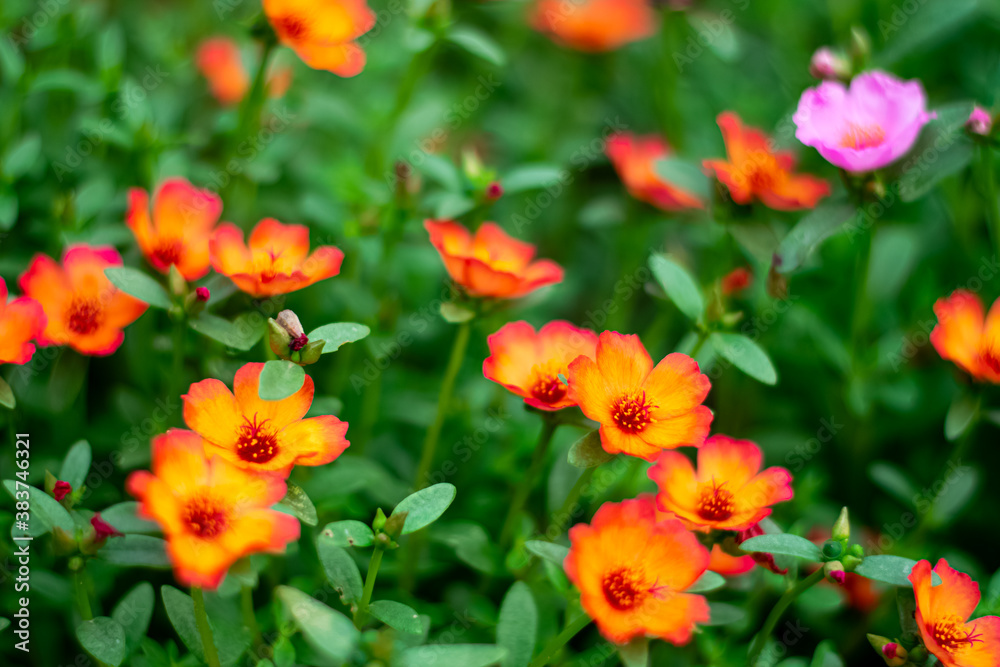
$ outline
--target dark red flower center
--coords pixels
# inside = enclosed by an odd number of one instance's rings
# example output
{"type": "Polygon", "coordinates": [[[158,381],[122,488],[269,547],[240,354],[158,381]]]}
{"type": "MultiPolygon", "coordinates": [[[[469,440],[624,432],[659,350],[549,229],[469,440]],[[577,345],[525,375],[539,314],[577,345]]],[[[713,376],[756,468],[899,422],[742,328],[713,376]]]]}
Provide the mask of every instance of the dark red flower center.
{"type": "Polygon", "coordinates": [[[252,420],[246,419],[244,424],[239,428],[236,452],[242,460],[252,463],[266,463],[272,460],[279,452],[276,435],[273,429],[268,427],[269,420],[265,419],[258,423],[256,413],[252,420]]]}
{"type": "Polygon", "coordinates": [[[932,627],[931,631],[936,642],[950,653],[954,653],[970,647],[977,642],[983,641],[980,636],[974,632],[974,625],[967,629],[962,619],[955,615],[950,615],[936,622],[932,627]]]}
{"type": "Polygon", "coordinates": [[[293,351],[299,351],[307,345],[309,341],[307,335],[301,334],[292,338],[289,344],[289,348],[293,351]]]}
{"type": "Polygon", "coordinates": [[[531,375],[532,379],[530,390],[531,396],[544,404],[553,404],[564,398],[569,388],[559,379],[559,373],[565,371],[550,363],[533,366],[531,375]]]}
{"type": "Polygon", "coordinates": [[[288,40],[294,42],[299,41],[308,33],[308,22],[297,16],[284,16],[275,21],[274,26],[279,35],[288,40]]]}
{"type": "Polygon", "coordinates": [[[641,574],[629,567],[622,567],[607,573],[604,577],[602,583],[602,590],[608,603],[617,610],[625,611],[633,608],[644,600],[649,591],[643,587],[641,574]]]}
{"type": "Polygon", "coordinates": [[[173,264],[178,264],[181,256],[183,246],[181,242],[177,240],[164,240],[159,243],[153,251],[152,255],[154,260],[164,266],[168,267],[173,264]]]}
{"type": "Polygon", "coordinates": [[[980,359],[983,364],[993,372],[1000,375],[1000,356],[994,348],[983,348],[980,353],[980,359]]]}
{"type": "Polygon", "coordinates": [[[206,496],[196,496],[187,502],[182,512],[182,519],[192,532],[201,538],[210,539],[219,535],[226,530],[228,523],[228,515],[226,506],[216,499],[206,496]]]}
{"type": "Polygon", "coordinates": [[[697,513],[703,519],[711,521],[722,521],[730,518],[734,512],[733,494],[725,488],[725,482],[719,484],[713,479],[711,485],[703,488],[699,497],[697,513]]]}
{"type": "Polygon", "coordinates": [[[622,431],[632,434],[640,433],[652,423],[656,421],[652,416],[651,411],[657,407],[647,397],[645,391],[638,391],[624,394],[615,401],[611,411],[613,421],[622,431]]]}
{"type": "Polygon", "coordinates": [[[78,298],[71,302],[67,315],[67,328],[74,333],[81,335],[88,335],[98,329],[103,319],[103,312],[99,303],[94,300],[78,298]]]}

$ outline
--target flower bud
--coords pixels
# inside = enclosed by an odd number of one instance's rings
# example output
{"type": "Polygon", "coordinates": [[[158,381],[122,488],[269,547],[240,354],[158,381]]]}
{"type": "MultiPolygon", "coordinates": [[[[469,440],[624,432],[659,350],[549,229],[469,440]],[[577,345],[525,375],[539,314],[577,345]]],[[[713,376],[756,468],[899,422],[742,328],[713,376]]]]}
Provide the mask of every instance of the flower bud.
{"type": "Polygon", "coordinates": [[[290,345],[292,338],[285,329],[272,318],[268,318],[268,329],[269,335],[268,339],[269,345],[274,354],[282,359],[289,359],[291,352],[290,345]]]}
{"type": "Polygon", "coordinates": [[[493,181],[486,187],[485,194],[486,200],[492,202],[498,200],[503,195],[504,191],[502,185],[497,181],[493,181]]]}
{"type": "Polygon", "coordinates": [[[183,296],[187,291],[187,282],[174,264],[171,264],[168,274],[168,283],[171,293],[176,296],[183,296]]]}
{"type": "Polygon", "coordinates": [[[124,534],[119,531],[102,519],[99,513],[95,513],[90,522],[95,532],[95,536],[97,540],[102,540],[111,537],[124,537],[124,534]]]}
{"type": "Polygon", "coordinates": [[[753,279],[752,273],[746,267],[738,267],[722,278],[721,283],[721,290],[724,295],[731,295],[746,290],[752,285],[753,279]]]}
{"type": "Polygon", "coordinates": [[[827,580],[842,586],[846,579],[846,575],[843,564],[839,561],[830,561],[824,564],[824,574],[827,580]]]}
{"type": "Polygon", "coordinates": [[[402,531],[409,512],[400,512],[399,514],[395,513],[389,517],[384,526],[383,532],[393,538],[395,538],[402,534],[402,531]]]}
{"type": "Polygon", "coordinates": [[[851,75],[851,66],[848,60],[842,53],[836,52],[828,47],[820,47],[813,55],[810,64],[810,73],[814,78],[826,80],[837,79],[849,79],[851,75]]]}
{"type": "Polygon", "coordinates": [[[71,493],[72,489],[71,485],[67,482],[59,480],[55,482],[52,494],[57,501],[62,501],[67,495],[71,493]]]}
{"type": "Polygon", "coordinates": [[[208,302],[210,295],[210,291],[207,287],[201,286],[196,288],[195,293],[197,300],[204,302],[208,302]]]}
{"type": "Polygon", "coordinates": [[[980,106],[976,105],[973,110],[965,125],[968,131],[972,133],[984,136],[989,135],[992,129],[993,120],[989,113],[980,106]]]}
{"type": "Polygon", "coordinates": [[[184,302],[184,308],[189,317],[194,317],[200,314],[204,309],[210,297],[210,292],[208,288],[203,287],[199,287],[187,295],[184,302]]]}
{"type": "Polygon", "coordinates": [[[851,572],[855,570],[861,563],[863,559],[859,557],[849,554],[842,559],[842,563],[846,571],[851,572]]]}
{"type": "Polygon", "coordinates": [[[386,523],[387,518],[381,508],[377,508],[376,516],[372,523],[372,527],[375,532],[380,532],[384,527],[386,523]]]}
{"type": "MultiPolygon", "coordinates": [[[[291,353],[290,360],[300,365],[307,365],[315,363],[320,359],[326,341],[321,339],[309,342],[300,350],[295,349],[298,339],[293,339],[290,344],[291,353]]],[[[302,338],[308,340],[303,334],[302,338]]]]}
{"type": "MultiPolygon", "coordinates": [[[[870,36],[865,29],[859,26],[853,26],[851,29],[851,55],[855,62],[861,65],[867,62],[871,54],[872,49],[870,36]]],[[[863,67],[858,68],[863,70],[863,67]]]]}
{"type": "Polygon", "coordinates": [[[844,549],[842,542],[833,540],[827,540],[822,547],[822,554],[825,559],[834,560],[838,559],[843,555],[844,549]]]}
{"type": "Polygon", "coordinates": [[[849,512],[846,506],[842,508],[841,512],[832,529],[832,539],[840,541],[850,539],[850,533],[849,512]]]}
{"type": "Polygon", "coordinates": [[[287,309],[280,312],[275,319],[278,325],[280,325],[293,339],[304,335],[304,331],[299,319],[293,311],[287,309]]]}
{"type": "Polygon", "coordinates": [[[908,655],[906,650],[896,642],[884,637],[868,633],[867,637],[873,648],[878,652],[889,667],[900,667],[906,663],[908,655]]]}

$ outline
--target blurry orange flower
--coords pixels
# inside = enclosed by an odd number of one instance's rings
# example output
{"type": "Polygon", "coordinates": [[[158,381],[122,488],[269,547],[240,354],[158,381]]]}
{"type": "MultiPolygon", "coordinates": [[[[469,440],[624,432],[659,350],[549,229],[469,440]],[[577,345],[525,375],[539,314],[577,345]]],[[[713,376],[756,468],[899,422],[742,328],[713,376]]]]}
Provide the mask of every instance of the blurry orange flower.
{"type": "MultiPolygon", "coordinates": [[[[197,66],[208,81],[212,94],[223,105],[231,105],[239,103],[250,88],[250,78],[244,66],[240,50],[236,42],[230,38],[221,36],[207,39],[200,44],[197,54],[197,66]]],[[[292,73],[289,67],[272,67],[269,72],[267,89],[270,97],[278,98],[284,95],[291,83],[292,73]]]]}
{"type": "Polygon", "coordinates": [[[703,164],[706,169],[713,171],[718,179],[727,186],[734,201],[743,205],[751,203],[755,198],[774,210],[797,210],[815,207],[819,199],[830,195],[831,189],[827,181],[811,176],[791,173],[797,161],[791,152],[772,150],[770,139],[760,130],[744,125],[736,113],[724,112],[716,118],[722,132],[729,160],[704,160],[703,164]]]}
{"type": "Polygon", "coordinates": [[[614,167],[630,195],[640,200],[667,211],[674,211],[692,208],[703,208],[704,204],[696,195],[665,180],[657,174],[655,167],[657,161],[668,157],[672,152],[666,141],[654,135],[644,136],[636,136],[629,133],[621,133],[613,136],[607,141],[606,152],[614,167]]]}
{"type": "Polygon", "coordinates": [[[734,556],[727,554],[719,544],[714,544],[711,551],[709,564],[707,569],[724,576],[735,576],[743,574],[753,569],[756,563],[752,556],[734,556]]]}
{"type": "Polygon", "coordinates": [[[113,353],[121,344],[124,337],[123,328],[137,319],[147,309],[147,304],[117,289],[104,275],[104,269],[122,265],[121,255],[109,246],[91,246],[81,244],[68,247],[64,253],[61,265],[46,255],[36,255],[27,269],[18,279],[22,293],[40,303],[47,318],[46,330],[37,338],[40,345],[69,345],[82,354],[101,356],[113,353]]]}
{"type": "Polygon", "coordinates": [[[333,246],[321,246],[309,254],[309,230],[303,225],[284,224],[269,218],[261,221],[251,233],[248,246],[244,241],[243,231],[231,223],[224,223],[215,230],[210,242],[211,262],[216,271],[228,277],[243,291],[256,297],[273,296],[292,292],[339,274],[344,252],[333,246]]]}
{"type": "Polygon", "coordinates": [[[688,643],[696,623],[709,621],[709,608],[704,596],[683,593],[706,571],[709,560],[708,552],[682,523],[673,519],[658,522],[649,504],[636,501],[625,501],[621,503],[606,503],[598,510],[590,524],[578,524],[569,530],[571,547],[564,564],[567,575],[580,591],[582,606],[608,640],[620,644],[647,635],[658,637],[677,645],[688,643]]]}
{"type": "Polygon", "coordinates": [[[424,225],[429,233],[431,242],[440,255],[451,278],[469,294],[477,297],[514,298],[523,296],[541,287],[562,282],[564,269],[551,260],[534,260],[535,246],[510,237],[495,223],[487,222],[480,226],[474,236],[461,224],[451,221],[425,220],[424,225]]]}
{"type": "Polygon", "coordinates": [[[202,437],[189,431],[172,429],[152,440],[152,472],[140,471],[132,473],[127,480],[127,490],[140,501],[139,515],[160,523],[168,543],[167,548],[178,581],[185,585],[217,589],[229,567],[240,558],[258,552],[282,553],[288,543],[298,539],[301,527],[293,516],[269,509],[286,494],[286,483],[275,476],[255,474],[232,465],[219,457],[206,458],[202,437]]]}
{"type": "Polygon", "coordinates": [[[913,586],[916,599],[916,621],[925,646],[946,667],[994,667],[1000,664],[1000,616],[985,616],[969,621],[981,598],[978,584],[967,575],[951,568],[945,559],[940,559],[933,570],[942,580],[941,584],[933,587],[930,561],[922,560],[914,566],[909,578],[913,586]]]}
{"type": "Polygon", "coordinates": [[[563,0],[538,0],[529,19],[533,28],[549,35],[556,42],[575,49],[588,52],[598,52],[614,50],[628,43],[644,39],[655,33],[657,18],[648,0],[576,0],[570,3],[563,0]]]}
{"type": "Polygon", "coordinates": [[[327,70],[343,77],[355,76],[363,70],[366,62],[365,52],[354,40],[370,30],[375,25],[376,15],[367,5],[366,0],[264,0],[263,9],[281,42],[292,49],[309,66],[315,69],[327,70]]]}
{"type": "Polygon", "coordinates": [[[930,334],[930,341],[942,358],[952,361],[978,381],[1000,383],[1000,299],[994,302],[987,316],[979,298],[971,292],[959,289],[953,292],[949,297],[940,299],[934,304],[934,312],[939,321],[930,334]]]}
{"type": "Polygon", "coordinates": [[[132,188],[129,193],[129,207],[126,217],[126,224],[133,232],[140,248],[151,265],[162,273],[167,274],[171,265],[175,265],[185,280],[195,280],[205,275],[210,268],[209,239],[222,211],[222,200],[208,189],[199,189],[183,178],[172,178],[163,182],[156,193],[151,219],[148,193],[142,188],[132,188]]]}
{"type": "Polygon", "coordinates": [[[598,338],[594,332],[576,327],[565,321],[550,321],[537,332],[526,321],[510,322],[488,337],[488,344],[491,354],[483,363],[484,376],[522,397],[528,405],[544,410],[555,410],[575,405],[568,395],[568,388],[559,377],[561,373],[565,378],[569,363],[581,355],[595,357],[598,338]]]}
{"type": "Polygon", "coordinates": [[[785,468],[773,467],[761,472],[762,456],[760,448],[751,441],[737,440],[717,433],[707,440],[697,454],[698,468],[696,473],[687,457],[677,452],[663,452],[648,474],[658,487],[657,502],[662,511],[671,512],[697,529],[745,530],[771,514],[771,504],[792,499],[791,475],[785,468]]]}
{"type": "Polygon", "coordinates": [[[188,393],[183,396],[185,423],[204,438],[207,456],[218,455],[235,465],[259,472],[276,473],[287,476],[293,465],[318,466],[334,461],[349,445],[345,437],[348,425],[331,414],[304,419],[312,403],[314,392],[313,380],[307,375],[301,389],[290,397],[277,401],[259,399],[259,379],[264,363],[248,363],[235,374],[233,393],[218,379],[207,379],[191,385],[188,393]]]}
{"type": "Polygon", "coordinates": [[[753,281],[753,275],[750,270],[744,267],[737,267],[721,279],[721,290],[724,295],[731,295],[745,290],[751,286],[753,281]]]}
{"type": "Polygon", "coordinates": [[[32,341],[40,337],[46,326],[47,319],[42,307],[36,300],[26,297],[20,297],[8,303],[8,292],[5,281],[0,277],[0,363],[25,364],[32,358],[36,348],[32,341]]]}
{"type": "Polygon", "coordinates": [[[652,360],[637,336],[605,331],[600,335],[595,358],[579,357],[570,364],[568,377],[571,397],[587,417],[601,424],[600,435],[603,448],[612,455],[621,452],[652,461],[662,449],[684,446],[700,447],[708,435],[713,414],[703,403],[711,387],[708,377],[700,373],[698,364],[689,356],[678,353],[669,354],[654,367],[652,360]]]}

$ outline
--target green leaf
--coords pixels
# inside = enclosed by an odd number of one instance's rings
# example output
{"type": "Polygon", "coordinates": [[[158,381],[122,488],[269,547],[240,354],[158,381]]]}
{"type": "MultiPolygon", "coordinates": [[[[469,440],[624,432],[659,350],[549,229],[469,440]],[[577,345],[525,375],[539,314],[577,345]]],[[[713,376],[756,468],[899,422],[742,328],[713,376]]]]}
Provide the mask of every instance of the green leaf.
{"type": "Polygon", "coordinates": [[[438,519],[454,501],[457,492],[454,485],[447,483],[439,483],[421,490],[405,498],[393,509],[392,516],[403,512],[407,513],[402,533],[407,534],[414,532],[428,525],[438,519]]]}
{"type": "Polygon", "coordinates": [[[443,524],[436,524],[431,531],[431,539],[436,542],[443,543],[454,549],[456,555],[461,561],[482,572],[492,574],[496,569],[498,559],[495,549],[491,544],[489,535],[480,524],[470,521],[459,521],[443,524]]]}
{"type": "Polygon", "coordinates": [[[169,568],[171,563],[166,551],[166,542],[161,539],[146,535],[127,534],[123,537],[111,537],[98,553],[98,558],[112,564],[121,566],[134,567],[169,568]]]}
{"type": "Polygon", "coordinates": [[[943,472],[944,486],[934,499],[929,522],[932,526],[939,526],[946,525],[965,507],[975,494],[978,489],[980,476],[974,468],[968,467],[961,467],[943,472]]]}
{"type": "Polygon", "coordinates": [[[0,376],[0,406],[13,410],[16,406],[16,400],[12,390],[8,383],[0,376]]]}
{"type": "Polygon", "coordinates": [[[855,217],[856,209],[842,198],[834,198],[818,206],[799,221],[780,243],[774,258],[774,268],[781,273],[789,273],[800,267],[814,250],[826,239],[835,233],[843,225],[855,217]]]}
{"type": "Polygon", "coordinates": [[[865,557],[855,570],[855,573],[867,578],[897,586],[910,587],[912,586],[908,578],[917,561],[897,556],[887,555],[873,555],[865,557]]]}
{"type": "Polygon", "coordinates": [[[941,180],[964,169],[972,160],[975,154],[975,144],[965,133],[965,125],[974,106],[971,101],[953,103],[935,110],[937,117],[926,124],[913,146],[897,164],[908,167],[898,175],[897,187],[900,198],[905,202],[912,202],[922,197],[935,187],[941,180]]]}
{"type": "Polygon", "coordinates": [[[71,446],[64,459],[58,475],[58,479],[69,483],[74,491],[83,484],[89,471],[92,459],[91,447],[87,441],[81,440],[71,446]]]}
{"type": "Polygon", "coordinates": [[[568,462],[572,465],[579,468],[587,468],[599,466],[612,459],[614,455],[607,453],[601,445],[600,434],[597,429],[588,433],[572,444],[568,452],[568,462]]]}
{"type": "Polygon", "coordinates": [[[19,201],[15,191],[0,187],[0,231],[8,231],[12,229],[17,220],[19,208],[19,201]]]}
{"type": "Polygon", "coordinates": [[[657,281],[674,304],[691,320],[697,321],[702,317],[705,307],[703,297],[699,286],[693,277],[680,265],[663,255],[653,254],[648,262],[653,274],[657,281]]]}
{"type": "Polygon", "coordinates": [[[615,646],[620,656],[623,667],[648,667],[649,663],[649,639],[645,637],[637,638],[626,644],[615,646]]]}
{"type": "Polygon", "coordinates": [[[470,53],[498,66],[502,67],[506,62],[506,56],[502,48],[487,34],[475,28],[465,25],[456,25],[448,34],[446,39],[458,45],[470,53]]]}
{"type": "Polygon", "coordinates": [[[530,589],[524,581],[517,581],[511,587],[505,596],[500,608],[496,635],[497,645],[506,650],[506,655],[502,661],[502,667],[527,667],[531,660],[537,640],[538,618],[538,610],[530,589]]]}
{"type": "Polygon", "coordinates": [[[762,535],[750,538],[740,544],[739,548],[746,552],[764,552],[792,556],[816,562],[822,561],[822,553],[819,547],[805,538],[786,533],[762,535]]]}
{"type": "Polygon", "coordinates": [[[360,633],[346,616],[321,603],[300,590],[286,586],[278,586],[275,590],[277,598],[281,600],[290,613],[309,645],[317,652],[335,664],[340,664],[349,660],[360,640],[360,633]]]}
{"type": "Polygon", "coordinates": [[[41,490],[12,480],[5,480],[3,484],[15,501],[24,500],[23,494],[26,490],[28,495],[27,499],[30,504],[28,526],[27,531],[19,530],[16,523],[12,528],[11,534],[15,537],[24,536],[36,537],[46,534],[55,527],[59,527],[70,536],[75,535],[75,524],[69,512],[55,499],[41,490]]]}
{"type": "MultiPolygon", "coordinates": [[[[161,589],[161,595],[168,618],[184,645],[203,663],[205,662],[204,650],[194,614],[194,604],[191,597],[172,586],[164,585],[161,589]]],[[[246,633],[231,627],[220,628],[210,614],[208,618],[213,638],[221,664],[225,667],[236,663],[249,644],[249,638],[246,633]]]]}
{"type": "Polygon", "coordinates": [[[119,531],[126,534],[139,533],[161,533],[161,527],[157,522],[140,518],[138,515],[139,503],[134,501],[126,501],[111,506],[101,511],[102,519],[119,531]]]}
{"type": "Polygon", "coordinates": [[[717,573],[709,570],[707,570],[684,592],[689,593],[703,593],[715,590],[725,586],[726,582],[725,578],[717,573]]]}
{"type": "Polygon", "coordinates": [[[289,509],[291,514],[297,517],[304,523],[310,526],[315,526],[318,522],[316,508],[304,490],[293,483],[288,481],[286,495],[280,502],[281,505],[289,509]]]}
{"type": "Polygon", "coordinates": [[[565,559],[569,553],[569,548],[565,546],[551,542],[536,540],[530,540],[525,542],[525,548],[530,552],[537,556],[555,564],[561,568],[565,559]]]}
{"type": "Polygon", "coordinates": [[[123,292],[145,302],[151,306],[163,309],[169,309],[172,304],[169,296],[163,286],[154,279],[141,271],[127,267],[111,267],[104,270],[105,275],[113,285],[123,292]]]}
{"type": "Polygon", "coordinates": [[[893,464],[885,462],[874,462],[869,468],[868,473],[873,482],[903,504],[909,507],[914,506],[914,499],[918,497],[920,493],[904,472],[893,464]]]}
{"type": "Polygon", "coordinates": [[[301,389],[305,380],[305,372],[301,366],[290,361],[282,360],[272,360],[265,363],[259,377],[259,397],[264,400],[277,401],[290,397],[301,389]]]}
{"type": "Polygon", "coordinates": [[[717,353],[749,376],[767,385],[773,385],[777,383],[777,373],[770,359],[765,351],[752,340],[740,334],[716,332],[712,334],[709,339],[717,353]]]}
{"type": "Polygon", "coordinates": [[[10,625],[10,621],[6,618],[0,617],[0,633],[10,625]]]}
{"type": "Polygon", "coordinates": [[[398,602],[385,600],[372,602],[369,607],[369,613],[378,620],[398,631],[410,634],[420,634],[424,631],[418,613],[407,605],[398,602]]]}
{"type": "Polygon", "coordinates": [[[446,219],[453,220],[467,213],[476,207],[476,200],[462,194],[447,192],[435,197],[428,197],[428,205],[432,207],[435,219],[446,219]]]}
{"type": "Polygon", "coordinates": [[[5,179],[12,181],[17,179],[26,173],[39,157],[41,150],[41,137],[36,133],[32,132],[25,135],[8,149],[0,159],[0,170],[5,179]]]}
{"type": "Polygon", "coordinates": [[[729,604],[716,602],[709,602],[710,614],[710,620],[702,625],[707,626],[718,626],[727,625],[742,622],[746,616],[746,612],[740,608],[729,604]]]}
{"type": "Polygon", "coordinates": [[[961,393],[955,397],[950,406],[945,419],[944,428],[945,437],[950,441],[954,442],[966,432],[977,419],[982,397],[978,394],[961,393]]]}
{"type": "Polygon", "coordinates": [[[130,590],[118,603],[113,610],[111,616],[124,630],[126,643],[126,656],[131,654],[139,645],[147,632],[154,609],[155,599],[154,589],[150,583],[143,581],[130,590]]]}
{"type": "Polygon", "coordinates": [[[415,647],[404,650],[399,657],[399,667],[487,667],[498,664],[505,657],[505,650],[499,646],[476,644],[434,644],[415,647]]]}
{"type": "Polygon", "coordinates": [[[345,344],[358,341],[367,337],[370,333],[369,327],[358,323],[345,322],[327,324],[317,328],[307,335],[309,341],[324,340],[325,344],[321,353],[325,354],[336,351],[345,344]]]}
{"type": "Polygon", "coordinates": [[[353,609],[361,599],[363,591],[363,585],[361,575],[356,563],[349,553],[336,545],[333,538],[329,538],[321,534],[317,541],[317,552],[328,581],[340,595],[343,603],[353,609]]]}
{"type": "Polygon", "coordinates": [[[508,194],[535,189],[547,188],[568,178],[568,173],[558,166],[545,164],[529,164],[516,167],[501,178],[500,182],[503,188],[504,194],[508,194]]]}
{"type": "Polygon", "coordinates": [[[454,324],[458,324],[469,321],[475,317],[475,311],[464,307],[452,302],[443,302],[440,307],[440,313],[443,319],[448,322],[454,324]]]}
{"type": "Polygon", "coordinates": [[[334,546],[343,548],[352,547],[364,547],[371,546],[374,542],[375,535],[370,527],[360,521],[346,520],[327,524],[322,531],[321,535],[326,538],[334,546]]]}
{"type": "Polygon", "coordinates": [[[919,627],[916,621],[916,602],[914,592],[912,588],[906,588],[896,587],[896,596],[898,616],[903,639],[915,641],[920,637],[919,627]]]}
{"type": "Polygon", "coordinates": [[[76,629],[76,635],[81,645],[89,654],[97,660],[113,667],[118,667],[124,660],[126,656],[126,636],[125,631],[119,623],[111,618],[105,617],[99,617],[81,623],[76,629]]]}
{"type": "Polygon", "coordinates": [[[921,3],[917,5],[898,5],[893,7],[894,13],[885,15],[879,22],[879,30],[886,42],[885,46],[878,54],[877,61],[884,65],[889,65],[912,53],[919,52],[928,53],[934,45],[946,40],[966,24],[975,19],[979,0],[950,0],[945,3],[921,3]],[[906,8],[905,13],[899,7],[906,8]]]}
{"type": "Polygon", "coordinates": [[[831,640],[825,640],[820,642],[815,651],[810,667],[844,667],[844,662],[837,653],[836,646],[831,640]]]}
{"type": "Polygon", "coordinates": [[[464,180],[461,173],[452,161],[439,155],[424,152],[421,159],[414,161],[413,166],[431,180],[439,184],[446,190],[453,193],[461,193],[464,189],[464,180]]]}
{"type": "MultiPolygon", "coordinates": [[[[249,316],[242,316],[231,322],[203,311],[199,316],[188,320],[189,325],[192,329],[229,347],[242,351],[248,351],[263,336],[264,330],[263,320],[256,327],[249,316]]],[[[252,312],[251,317],[257,314],[252,312]]]]}
{"type": "Polygon", "coordinates": [[[711,183],[700,165],[684,159],[674,157],[657,160],[654,165],[655,172],[658,176],[669,183],[693,194],[702,199],[708,199],[711,192],[711,183]]]}

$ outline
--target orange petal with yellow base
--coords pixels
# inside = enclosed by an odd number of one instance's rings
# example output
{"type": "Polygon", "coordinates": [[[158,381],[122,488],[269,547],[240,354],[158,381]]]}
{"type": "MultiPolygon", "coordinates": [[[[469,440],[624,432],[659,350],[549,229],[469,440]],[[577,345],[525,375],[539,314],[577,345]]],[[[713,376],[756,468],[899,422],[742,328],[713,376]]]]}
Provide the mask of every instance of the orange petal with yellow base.
{"type": "Polygon", "coordinates": [[[168,543],[167,550],[179,583],[189,586],[198,586],[213,590],[218,587],[230,566],[242,557],[261,552],[283,553],[288,543],[298,539],[300,532],[299,522],[292,516],[270,509],[286,492],[286,484],[276,476],[258,474],[238,468],[218,457],[206,458],[203,440],[198,434],[186,430],[172,429],[153,439],[152,471],[134,472],[127,480],[127,490],[140,501],[139,516],[160,523],[168,543]]]}
{"type": "Polygon", "coordinates": [[[698,466],[696,471],[687,457],[677,452],[663,452],[648,474],[658,487],[657,502],[661,511],[673,513],[679,518],[698,528],[738,531],[748,529],[770,514],[772,504],[792,499],[791,474],[783,468],[773,467],[760,472],[762,457],[759,447],[750,441],[737,440],[718,434],[708,439],[698,452],[698,466]]]}
{"type": "Polygon", "coordinates": [[[365,64],[365,53],[354,41],[375,26],[376,16],[364,0],[264,0],[263,7],[265,13],[282,43],[292,48],[307,65],[315,69],[327,70],[344,77],[353,76],[361,72],[365,64]]]}
{"type": "Polygon", "coordinates": [[[564,564],[567,575],[580,591],[582,606],[595,622],[602,635],[614,643],[623,644],[636,637],[652,635],[678,645],[688,643],[696,624],[709,621],[709,607],[703,596],[684,593],[705,571],[709,562],[709,553],[679,521],[672,519],[659,521],[649,504],[638,501],[627,501],[620,503],[606,503],[598,510],[590,524],[578,524],[569,531],[571,547],[564,564]]]}
{"type": "Polygon", "coordinates": [[[8,302],[8,292],[5,281],[0,277],[0,364],[8,363],[21,365],[27,363],[34,354],[36,347],[31,341],[41,336],[46,327],[46,316],[41,305],[33,299],[26,297],[21,297],[8,302]]]}

